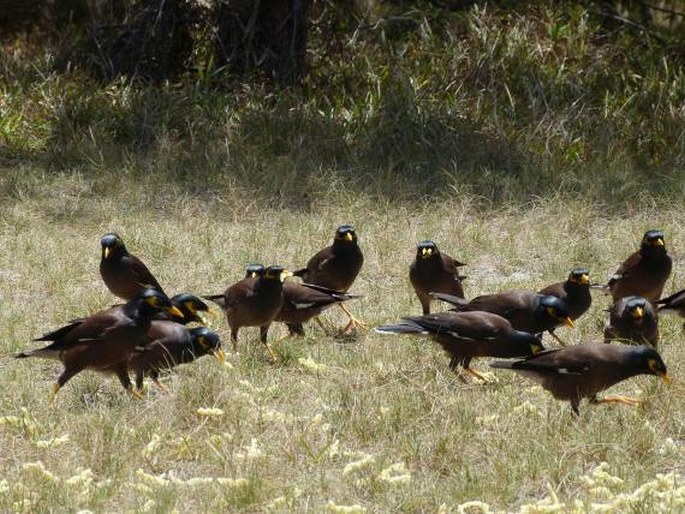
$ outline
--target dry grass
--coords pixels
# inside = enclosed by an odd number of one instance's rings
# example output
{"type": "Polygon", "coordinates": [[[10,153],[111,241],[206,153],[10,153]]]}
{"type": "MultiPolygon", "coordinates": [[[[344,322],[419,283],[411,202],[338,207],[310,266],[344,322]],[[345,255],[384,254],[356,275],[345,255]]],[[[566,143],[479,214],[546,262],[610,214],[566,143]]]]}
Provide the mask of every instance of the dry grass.
{"type": "MultiPolygon", "coordinates": [[[[380,336],[369,330],[347,339],[326,336],[313,325],[304,340],[287,340],[277,347],[283,362],[270,365],[252,329],[241,332],[239,355],[230,355],[225,368],[208,358],[182,368],[166,379],[169,395],[150,389],[144,402],[125,397],[116,380],[88,372],[80,374],[61,391],[53,407],[47,407],[48,392],[61,367],[50,361],[13,361],[10,354],[33,345],[30,340],[72,318],[109,306],[114,300],[102,284],[97,271],[100,235],[113,228],[121,233],[131,251],[144,259],[169,292],[216,293],[240,277],[244,264],[255,261],[299,267],[313,251],[328,243],[336,226],[349,221],[357,227],[366,262],[353,290],[367,295],[349,306],[372,327],[421,310],[406,277],[416,241],[433,237],[443,250],[468,263],[467,295],[519,287],[535,289],[564,278],[573,266],[586,265],[600,281],[634,248],[646,228],[662,228],[677,263],[685,238],[683,210],[653,202],[616,216],[579,201],[550,200],[526,206],[481,210],[466,198],[404,206],[341,194],[313,202],[309,212],[284,209],[239,195],[218,196],[210,202],[176,192],[146,196],[144,187],[114,188],[104,196],[85,178],[57,176],[34,188],[32,194],[7,201],[0,216],[0,290],[4,299],[0,317],[0,447],[0,511],[203,511],[460,512],[484,512],[485,506],[465,502],[481,500],[495,510],[555,509],[584,511],[610,504],[622,512],[682,512],[685,504],[685,441],[684,349],[679,321],[663,319],[663,356],[676,381],[670,389],[650,377],[633,378],[614,389],[637,394],[645,400],[639,408],[583,406],[580,418],[574,420],[568,408],[522,378],[497,372],[497,383],[487,387],[458,382],[437,345],[409,337],[380,336]]],[[[562,336],[575,343],[599,338],[607,299],[597,296],[592,311],[562,336]]],[[[678,263],[667,291],[683,287],[682,268],[678,263]]],[[[343,318],[335,309],[324,317],[330,325],[342,325],[343,318]]],[[[226,322],[219,318],[214,325],[227,342],[226,322]]],[[[285,333],[277,326],[271,337],[285,333]]]]}

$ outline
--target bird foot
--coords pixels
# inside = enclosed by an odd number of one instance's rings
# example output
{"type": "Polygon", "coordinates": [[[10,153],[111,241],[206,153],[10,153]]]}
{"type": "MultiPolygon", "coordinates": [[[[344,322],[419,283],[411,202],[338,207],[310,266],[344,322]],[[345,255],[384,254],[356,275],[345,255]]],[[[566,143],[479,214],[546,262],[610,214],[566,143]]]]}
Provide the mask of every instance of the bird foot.
{"type": "Polygon", "coordinates": [[[494,382],[494,380],[489,377],[485,374],[484,373],[472,368],[468,367],[467,366],[464,370],[464,371],[479,380],[484,384],[489,384],[494,382]]]}
{"type": "Polygon", "coordinates": [[[616,396],[608,396],[604,398],[600,399],[595,399],[592,403],[596,404],[617,403],[636,406],[642,402],[638,399],[621,395],[616,396]]]}
{"type": "Polygon", "coordinates": [[[52,388],[50,397],[48,402],[48,406],[51,406],[53,403],[57,393],[61,387],[58,383],[55,383],[52,388]]]}
{"type": "Polygon", "coordinates": [[[348,317],[349,321],[343,330],[343,334],[347,334],[358,327],[362,328],[366,328],[367,326],[365,323],[357,319],[347,308],[343,303],[338,304],[348,317]]]}
{"type": "Polygon", "coordinates": [[[138,400],[142,400],[145,398],[143,394],[137,390],[131,387],[126,389],[127,392],[136,399],[138,400]]]}
{"type": "Polygon", "coordinates": [[[153,378],[153,381],[156,386],[164,393],[169,393],[169,389],[156,378],[153,378]]]}

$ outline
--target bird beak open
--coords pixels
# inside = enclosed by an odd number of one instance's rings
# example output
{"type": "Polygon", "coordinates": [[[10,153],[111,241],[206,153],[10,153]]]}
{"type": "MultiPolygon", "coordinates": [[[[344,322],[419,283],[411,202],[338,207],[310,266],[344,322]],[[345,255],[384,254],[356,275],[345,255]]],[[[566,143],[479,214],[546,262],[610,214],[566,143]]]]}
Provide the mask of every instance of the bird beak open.
{"type": "Polygon", "coordinates": [[[569,327],[570,328],[574,328],[575,325],[574,324],[570,317],[565,317],[567,318],[563,319],[563,324],[569,327]]]}
{"type": "Polygon", "coordinates": [[[223,365],[225,362],[225,355],[224,351],[220,348],[219,348],[215,351],[215,355],[220,365],[223,365]]]}
{"type": "Polygon", "coordinates": [[[175,306],[172,305],[167,309],[169,313],[179,317],[184,319],[184,315],[182,311],[175,306]]]}

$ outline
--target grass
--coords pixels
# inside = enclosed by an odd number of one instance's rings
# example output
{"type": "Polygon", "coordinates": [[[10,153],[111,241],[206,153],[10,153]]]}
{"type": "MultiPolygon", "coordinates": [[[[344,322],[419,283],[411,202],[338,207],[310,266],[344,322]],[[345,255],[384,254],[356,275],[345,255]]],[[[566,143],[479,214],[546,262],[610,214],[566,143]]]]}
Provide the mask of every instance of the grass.
{"type": "MultiPolygon", "coordinates": [[[[367,261],[353,289],[366,295],[349,306],[372,327],[421,310],[408,284],[408,268],[417,241],[432,236],[443,249],[468,263],[467,295],[519,287],[534,289],[564,278],[573,266],[588,265],[597,281],[606,277],[637,244],[646,228],[661,227],[677,263],[684,237],[682,211],[655,202],[620,216],[604,213],[595,205],[553,198],[525,206],[482,209],[467,198],[421,204],[380,204],[373,199],[343,195],[320,200],[306,213],[246,199],[211,200],[196,196],[147,196],[142,187],[103,196],[90,193],[88,179],[55,177],[29,197],[8,202],[1,218],[0,281],[6,295],[0,316],[1,346],[0,444],[6,449],[0,461],[3,511],[106,510],[145,511],[331,511],[356,505],[371,512],[396,511],[457,512],[460,504],[478,499],[496,510],[516,511],[535,504],[585,510],[600,502],[623,510],[677,512],[683,503],[683,351],[680,321],[664,317],[662,354],[676,382],[669,389],[650,377],[635,378],[616,387],[614,391],[640,395],[645,401],[639,408],[583,406],[579,420],[572,417],[569,408],[522,378],[501,372],[494,385],[484,387],[457,381],[438,346],[424,339],[383,336],[364,330],[351,339],[338,339],[310,325],[306,338],[276,345],[283,362],[272,366],[251,329],[241,331],[238,355],[230,354],[226,368],[208,358],[183,367],[165,380],[171,392],[164,394],[151,387],[144,402],[124,396],[115,378],[84,372],[61,390],[53,407],[46,406],[50,388],[61,367],[50,361],[14,361],[10,354],[32,346],[30,339],[75,317],[101,309],[115,301],[98,278],[99,236],[112,228],[122,233],[131,251],[143,258],[170,292],[215,293],[239,278],[246,262],[281,263],[294,269],[330,239],[337,224],[355,223],[367,261]],[[657,474],[676,473],[657,482],[657,474]]],[[[599,339],[608,299],[598,295],[591,311],[562,336],[574,343],[599,339]]],[[[324,316],[331,327],[343,325],[344,317],[334,310],[324,316]]],[[[667,291],[683,287],[678,264],[667,291]]],[[[220,318],[213,326],[228,341],[226,321],[220,318]]],[[[282,327],[273,327],[272,339],[286,332],[282,327]]],[[[469,504],[465,512],[482,512],[476,504],[469,504]]],[[[475,366],[487,370],[485,359],[475,366]]]]}

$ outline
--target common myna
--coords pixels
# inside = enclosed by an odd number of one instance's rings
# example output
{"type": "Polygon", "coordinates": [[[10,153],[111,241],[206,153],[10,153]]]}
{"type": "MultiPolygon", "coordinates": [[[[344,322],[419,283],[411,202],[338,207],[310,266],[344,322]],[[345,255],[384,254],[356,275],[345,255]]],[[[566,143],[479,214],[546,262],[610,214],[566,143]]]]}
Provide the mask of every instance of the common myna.
{"type": "Polygon", "coordinates": [[[470,360],[475,357],[520,357],[534,354],[545,349],[540,340],[530,333],[515,330],[507,320],[497,314],[481,311],[472,312],[444,312],[419,316],[404,317],[400,324],[380,326],[375,329],[378,333],[395,334],[412,334],[429,336],[441,345],[450,358],[450,369],[456,372],[461,364],[466,372],[486,381],[485,376],[470,367],[470,360]]]}
{"type": "MultiPolygon", "coordinates": [[[[545,331],[549,331],[563,324],[573,328],[573,323],[569,316],[568,308],[565,302],[553,296],[539,294],[527,291],[517,290],[480,296],[468,301],[453,296],[440,293],[433,293],[434,297],[452,304],[455,311],[484,311],[497,314],[508,320],[514,329],[534,334],[540,334],[545,331]]],[[[550,333],[554,338],[560,340],[555,334],[550,333]]]]}
{"type": "MultiPolygon", "coordinates": [[[[364,259],[361,250],[358,245],[355,229],[349,225],[343,225],[338,228],[334,237],[333,244],[321,250],[309,259],[306,268],[295,271],[294,275],[302,278],[305,283],[317,285],[336,291],[346,292],[355,280],[363,264],[364,259]]],[[[338,303],[350,320],[343,330],[345,332],[356,326],[363,326],[363,324],[353,316],[343,303],[338,303]]]]}
{"type": "Polygon", "coordinates": [[[268,266],[257,278],[248,276],[228,288],[223,295],[214,295],[205,297],[221,306],[225,311],[231,331],[231,339],[234,351],[237,351],[237,336],[240,328],[246,326],[260,326],[260,340],[274,362],[278,359],[267,344],[267,337],[269,326],[276,317],[281,308],[283,301],[283,283],[292,273],[277,265],[268,266]]]}
{"type": "Polygon", "coordinates": [[[652,230],[645,233],[639,250],[628,257],[610,279],[608,283],[601,288],[609,291],[612,296],[614,303],[625,296],[642,296],[651,302],[655,302],[660,299],[665,283],[671,274],[672,266],[672,259],[667,253],[663,232],[656,230],[652,230]]]}
{"type": "Polygon", "coordinates": [[[72,377],[85,369],[115,372],[125,390],[132,392],[132,386],[127,370],[127,362],[135,347],[144,342],[153,316],[162,310],[182,317],[182,312],[172,305],[164,293],[155,289],[145,289],[123,305],[115,306],[88,317],[72,321],[68,325],[34,340],[39,341],[54,341],[49,345],[40,349],[26,351],[16,355],[17,358],[34,357],[57,359],[63,363],[65,369],[52,388],[51,403],[59,389],[72,377]]]}
{"type": "Polygon", "coordinates": [[[658,305],[658,312],[674,313],[681,317],[685,318],[685,289],[684,289],[676,293],[665,298],[659,300],[654,303],[658,305]]]}
{"type": "Polygon", "coordinates": [[[215,355],[221,364],[225,358],[220,345],[220,339],[218,335],[205,327],[200,327],[189,329],[177,323],[169,321],[153,321],[147,335],[149,341],[144,347],[137,347],[130,357],[128,364],[129,368],[136,373],[136,387],[142,390],[144,377],[149,375],[158,386],[162,387],[158,380],[160,370],[169,370],[178,364],[189,363],[200,357],[211,353],[215,355]]]}
{"type": "MultiPolygon", "coordinates": [[[[581,316],[590,308],[592,300],[590,289],[590,273],[587,269],[581,268],[575,268],[571,272],[565,282],[558,282],[550,285],[537,292],[540,294],[554,296],[560,299],[565,303],[568,310],[568,316],[573,322],[581,316]]],[[[554,328],[549,331],[554,337],[554,328]]],[[[557,337],[556,339],[561,342],[557,337]]]]}
{"type": "Polygon", "coordinates": [[[183,314],[183,317],[163,313],[165,319],[184,325],[192,322],[196,322],[204,324],[206,321],[200,313],[209,312],[209,308],[206,303],[201,300],[198,296],[190,293],[181,293],[170,298],[171,303],[183,314]]]}
{"type": "Polygon", "coordinates": [[[409,275],[411,283],[421,303],[424,315],[430,313],[431,292],[444,293],[464,299],[464,293],[462,285],[462,277],[459,273],[458,268],[464,266],[464,264],[441,252],[433,241],[426,240],[418,243],[416,256],[410,267],[409,275]]]}
{"type": "Polygon", "coordinates": [[[159,283],[141,260],[128,252],[123,240],[116,233],[108,233],[101,237],[101,251],[100,274],[108,289],[115,295],[127,301],[132,299],[138,293],[147,288],[152,288],[164,292],[159,283]]]}
{"type": "Polygon", "coordinates": [[[626,343],[647,344],[656,348],[659,341],[658,317],[651,303],[641,296],[627,296],[615,302],[609,310],[610,318],[604,329],[604,342],[608,343],[614,340],[626,343]]]}
{"type": "Polygon", "coordinates": [[[641,374],[656,375],[670,383],[665,364],[655,349],[643,346],[608,345],[600,344],[583,344],[570,347],[548,350],[518,361],[496,361],[490,364],[495,368],[512,369],[536,381],[557,399],[570,401],[573,412],[578,415],[580,400],[585,397],[590,398],[591,403],[617,403],[635,404],[640,402],[636,399],[620,396],[597,399],[596,394],[627,378],[641,374]]]}
{"type": "Polygon", "coordinates": [[[332,306],[351,299],[359,298],[360,295],[346,293],[311,284],[301,284],[288,281],[283,284],[283,291],[284,299],[283,304],[275,320],[286,324],[290,335],[304,335],[303,324],[313,318],[318,320],[317,316],[326,309],[332,306]]]}

